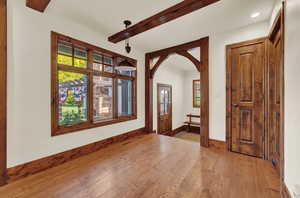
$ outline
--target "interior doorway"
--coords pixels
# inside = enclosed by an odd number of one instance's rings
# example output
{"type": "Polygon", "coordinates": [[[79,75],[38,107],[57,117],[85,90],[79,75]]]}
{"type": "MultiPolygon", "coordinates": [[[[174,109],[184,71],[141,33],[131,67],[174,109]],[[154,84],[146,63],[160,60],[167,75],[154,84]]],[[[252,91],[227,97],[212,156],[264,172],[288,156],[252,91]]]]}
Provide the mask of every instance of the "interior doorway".
{"type": "Polygon", "coordinates": [[[230,151],[236,152],[261,158],[264,156],[264,147],[263,140],[265,136],[265,119],[266,113],[265,109],[266,105],[265,96],[265,82],[266,60],[266,37],[254,40],[248,41],[227,46],[227,59],[228,63],[227,68],[227,127],[227,136],[229,148],[230,151]]]}
{"type": "Polygon", "coordinates": [[[158,134],[163,134],[170,133],[170,132],[172,129],[172,87],[171,85],[163,84],[158,83],[157,86],[157,123],[157,130],[158,134]]]}
{"type": "Polygon", "coordinates": [[[199,116],[200,116],[200,127],[199,132],[201,136],[200,141],[201,146],[209,147],[209,39],[210,38],[206,37],[201,39],[187,43],[156,51],[152,52],[146,54],[146,60],[145,64],[146,74],[146,91],[145,95],[146,113],[146,126],[145,130],[150,133],[154,132],[153,121],[153,103],[154,77],[158,69],[167,58],[171,55],[175,54],[184,57],[193,63],[193,66],[196,68],[198,77],[195,79],[201,79],[200,88],[200,96],[201,100],[199,116]],[[200,48],[199,52],[200,60],[195,57],[188,51],[195,48],[200,48]],[[153,59],[157,59],[156,63],[153,59]]]}

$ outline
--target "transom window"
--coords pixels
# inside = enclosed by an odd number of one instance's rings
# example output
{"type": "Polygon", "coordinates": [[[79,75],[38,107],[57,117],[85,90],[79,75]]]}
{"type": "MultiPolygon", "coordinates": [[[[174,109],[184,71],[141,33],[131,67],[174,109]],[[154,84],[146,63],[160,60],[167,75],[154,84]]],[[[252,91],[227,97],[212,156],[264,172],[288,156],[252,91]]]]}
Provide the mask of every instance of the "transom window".
{"type": "Polygon", "coordinates": [[[116,65],[125,59],[136,65],[138,61],[101,48],[52,32],[52,102],[52,135],[58,135],[90,128],[102,126],[130,120],[136,119],[136,71],[124,72],[120,72],[115,69],[116,65]]]}

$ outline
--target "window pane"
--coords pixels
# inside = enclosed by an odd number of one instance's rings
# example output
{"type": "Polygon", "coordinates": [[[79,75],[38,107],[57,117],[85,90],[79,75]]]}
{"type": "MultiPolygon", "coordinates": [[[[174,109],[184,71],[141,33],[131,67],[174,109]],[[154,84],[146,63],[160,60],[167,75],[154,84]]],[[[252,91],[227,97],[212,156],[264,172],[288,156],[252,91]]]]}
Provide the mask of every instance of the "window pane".
{"type": "Polygon", "coordinates": [[[59,86],[59,126],[76,124],[87,121],[87,94],[88,76],[83,74],[76,73],[70,72],[60,71],[58,72],[59,86]]]}
{"type": "Polygon", "coordinates": [[[87,68],[87,61],[82,59],[74,58],[74,66],[76,67],[83,68],[87,68]]]}
{"type": "Polygon", "coordinates": [[[112,78],[108,78],[104,77],[94,76],[93,79],[93,87],[94,93],[93,97],[94,102],[93,106],[94,110],[93,115],[94,113],[94,122],[100,121],[103,120],[112,119],[113,117],[113,82],[112,78]]]}
{"type": "Polygon", "coordinates": [[[113,67],[111,66],[105,66],[104,69],[105,72],[113,73],[113,67]]]}
{"type": "Polygon", "coordinates": [[[123,75],[130,76],[134,77],[135,75],[135,71],[118,71],[119,74],[123,75]]]}
{"type": "Polygon", "coordinates": [[[67,56],[59,54],[57,56],[57,60],[58,64],[67,65],[72,66],[73,62],[72,61],[72,57],[67,56]]]}
{"type": "Polygon", "coordinates": [[[71,46],[59,43],[58,46],[58,52],[59,54],[63,54],[67,55],[72,56],[72,47],[71,46]]]}
{"type": "Polygon", "coordinates": [[[83,49],[81,49],[75,48],[74,52],[74,56],[78,58],[85,59],[87,59],[87,51],[83,49]]]}
{"type": "Polygon", "coordinates": [[[118,112],[119,116],[131,116],[132,114],[132,81],[128,80],[123,80],[119,79],[118,82],[118,112]]]}
{"type": "Polygon", "coordinates": [[[98,71],[102,71],[103,65],[99,63],[93,63],[93,69],[98,71]]]}
{"type": "Polygon", "coordinates": [[[112,65],[113,63],[113,59],[110,57],[108,57],[104,56],[104,63],[107,64],[112,65]]]}
{"type": "Polygon", "coordinates": [[[94,61],[102,63],[103,62],[102,57],[102,56],[103,55],[95,54],[94,53],[93,58],[94,61]]]}

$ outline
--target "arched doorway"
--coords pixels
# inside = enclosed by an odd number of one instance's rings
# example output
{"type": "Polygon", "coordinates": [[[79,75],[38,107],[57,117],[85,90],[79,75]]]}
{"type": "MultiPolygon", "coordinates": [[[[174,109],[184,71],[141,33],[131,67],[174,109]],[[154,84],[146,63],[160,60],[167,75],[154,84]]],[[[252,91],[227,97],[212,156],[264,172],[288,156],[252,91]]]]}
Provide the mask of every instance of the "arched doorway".
{"type": "Polygon", "coordinates": [[[201,124],[200,128],[201,132],[201,146],[205,147],[209,147],[209,38],[205,37],[198,40],[176,46],[152,52],[146,54],[145,68],[146,74],[145,79],[146,83],[145,94],[146,116],[145,124],[147,132],[153,132],[153,78],[157,70],[166,59],[172,54],[177,54],[187,58],[192,62],[200,73],[201,85],[201,118],[200,116],[201,124]],[[191,49],[200,47],[201,60],[198,60],[187,51],[191,49]],[[154,64],[152,64],[154,59],[158,58],[158,61],[154,64]]]}

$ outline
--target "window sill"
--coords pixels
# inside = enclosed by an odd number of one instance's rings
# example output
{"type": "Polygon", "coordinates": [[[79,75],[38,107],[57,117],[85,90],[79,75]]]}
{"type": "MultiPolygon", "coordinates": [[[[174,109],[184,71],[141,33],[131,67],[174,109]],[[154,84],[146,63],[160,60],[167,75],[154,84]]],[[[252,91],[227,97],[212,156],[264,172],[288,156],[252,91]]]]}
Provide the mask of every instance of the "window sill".
{"type": "Polygon", "coordinates": [[[117,119],[100,122],[94,123],[83,123],[76,125],[75,125],[68,127],[61,127],[52,129],[52,132],[51,137],[58,136],[70,133],[81,132],[79,131],[90,129],[99,127],[106,126],[119,123],[129,121],[138,119],[137,118],[137,116],[132,116],[130,117],[124,117],[117,119]]]}

